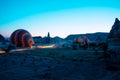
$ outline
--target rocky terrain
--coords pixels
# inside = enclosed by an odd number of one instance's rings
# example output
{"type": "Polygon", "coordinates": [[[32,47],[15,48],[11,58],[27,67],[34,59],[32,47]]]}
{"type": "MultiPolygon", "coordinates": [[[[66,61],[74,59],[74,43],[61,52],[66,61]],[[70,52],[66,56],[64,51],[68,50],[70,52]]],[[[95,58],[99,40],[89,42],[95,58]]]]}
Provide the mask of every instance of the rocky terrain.
{"type": "Polygon", "coordinates": [[[116,68],[109,68],[108,65],[102,55],[103,55],[103,51],[99,50],[97,55],[96,53],[95,55],[95,51],[91,50],[85,50],[79,49],[81,50],[63,49],[31,49],[29,50],[21,50],[16,52],[12,52],[8,54],[1,54],[0,57],[0,80],[119,80],[120,78],[119,73],[120,75],[120,70],[116,68]]]}

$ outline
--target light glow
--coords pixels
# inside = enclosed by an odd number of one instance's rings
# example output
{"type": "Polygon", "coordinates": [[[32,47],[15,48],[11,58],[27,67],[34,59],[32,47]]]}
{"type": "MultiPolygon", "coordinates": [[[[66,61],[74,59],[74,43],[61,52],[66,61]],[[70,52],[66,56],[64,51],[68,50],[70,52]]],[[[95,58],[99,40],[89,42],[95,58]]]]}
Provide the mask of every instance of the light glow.
{"type": "Polygon", "coordinates": [[[36,46],[36,48],[55,48],[55,45],[44,45],[42,46],[36,46]]]}
{"type": "Polygon", "coordinates": [[[0,54],[2,54],[7,53],[5,51],[1,50],[0,49],[0,54]]]}

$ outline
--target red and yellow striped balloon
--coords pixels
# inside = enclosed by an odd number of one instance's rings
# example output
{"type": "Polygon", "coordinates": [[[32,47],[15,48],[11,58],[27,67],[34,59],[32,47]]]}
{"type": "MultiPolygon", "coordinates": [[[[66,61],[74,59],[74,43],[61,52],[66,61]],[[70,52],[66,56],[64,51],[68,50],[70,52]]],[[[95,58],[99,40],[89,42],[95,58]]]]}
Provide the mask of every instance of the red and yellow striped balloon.
{"type": "Polygon", "coordinates": [[[32,38],[31,34],[27,31],[23,29],[19,29],[15,31],[14,31],[11,36],[10,38],[11,42],[12,43],[16,45],[16,47],[24,47],[22,48],[27,47],[32,47],[34,44],[33,38],[32,38]]]}

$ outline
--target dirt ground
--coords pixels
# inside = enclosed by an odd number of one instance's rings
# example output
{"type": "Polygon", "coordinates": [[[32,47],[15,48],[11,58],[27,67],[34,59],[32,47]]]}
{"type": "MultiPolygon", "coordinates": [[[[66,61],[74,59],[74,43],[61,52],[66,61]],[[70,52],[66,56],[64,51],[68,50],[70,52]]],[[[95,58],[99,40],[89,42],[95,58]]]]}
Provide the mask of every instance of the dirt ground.
{"type": "Polygon", "coordinates": [[[106,64],[103,58],[103,51],[99,50],[96,54],[96,52],[92,50],[82,50],[84,49],[75,50],[63,48],[60,48],[56,49],[38,49],[24,50],[16,51],[6,54],[0,54],[0,80],[39,80],[120,80],[120,70],[114,71],[110,71],[106,69],[106,64]]]}

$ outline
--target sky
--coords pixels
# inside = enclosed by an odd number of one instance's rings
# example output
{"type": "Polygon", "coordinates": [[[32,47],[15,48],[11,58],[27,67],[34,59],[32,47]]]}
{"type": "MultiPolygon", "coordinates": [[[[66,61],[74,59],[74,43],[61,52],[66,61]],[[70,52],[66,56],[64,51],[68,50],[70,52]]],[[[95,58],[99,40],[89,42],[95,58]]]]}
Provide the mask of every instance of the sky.
{"type": "Polygon", "coordinates": [[[47,36],[47,33],[50,32],[51,37],[59,36],[60,37],[64,38],[71,34],[82,34],[86,33],[103,32],[109,32],[116,18],[120,19],[120,0],[0,0],[0,34],[1,34],[5,37],[10,37],[11,33],[18,29],[24,29],[30,32],[32,36],[43,36],[41,37],[47,36]]]}

